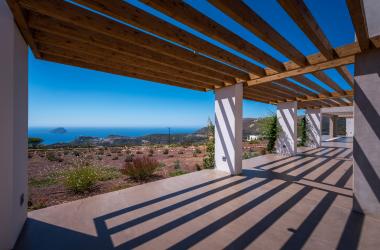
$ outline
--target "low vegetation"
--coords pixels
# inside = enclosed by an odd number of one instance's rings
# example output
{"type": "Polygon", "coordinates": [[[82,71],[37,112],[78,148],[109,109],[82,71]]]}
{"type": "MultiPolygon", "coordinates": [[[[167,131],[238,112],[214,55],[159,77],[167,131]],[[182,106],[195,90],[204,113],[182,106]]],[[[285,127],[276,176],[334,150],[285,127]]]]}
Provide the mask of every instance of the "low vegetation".
{"type": "Polygon", "coordinates": [[[213,124],[209,120],[208,131],[208,140],[206,146],[206,155],[203,161],[204,168],[209,169],[211,169],[215,167],[215,137],[214,139],[215,133],[215,128],[213,124]]]}
{"type": "Polygon", "coordinates": [[[121,171],[124,174],[128,176],[132,179],[136,181],[144,181],[146,180],[153,175],[156,170],[160,167],[160,163],[156,160],[150,157],[147,157],[143,156],[145,157],[134,158],[131,162],[127,162],[121,171]]]}

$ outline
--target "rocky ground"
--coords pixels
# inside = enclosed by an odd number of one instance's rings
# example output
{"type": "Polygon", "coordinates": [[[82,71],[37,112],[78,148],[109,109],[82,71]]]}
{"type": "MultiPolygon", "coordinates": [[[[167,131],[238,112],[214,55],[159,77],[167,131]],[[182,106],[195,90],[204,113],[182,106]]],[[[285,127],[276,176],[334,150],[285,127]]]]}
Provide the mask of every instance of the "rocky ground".
{"type": "MultiPolygon", "coordinates": [[[[94,195],[114,191],[143,183],[131,180],[128,176],[121,174],[120,170],[125,165],[128,160],[128,156],[140,157],[145,156],[154,158],[160,163],[160,167],[155,173],[147,182],[187,173],[203,169],[203,159],[206,153],[206,149],[204,145],[186,147],[178,146],[174,147],[154,146],[114,147],[81,148],[69,149],[29,149],[29,157],[28,174],[29,182],[29,209],[32,210],[54,205],[94,195]],[[107,176],[97,183],[90,191],[83,193],[74,193],[68,190],[65,184],[65,173],[79,160],[84,160],[96,165],[103,169],[107,176]]],[[[253,157],[264,153],[260,144],[250,144],[246,143],[244,146],[244,158],[253,157]]]]}

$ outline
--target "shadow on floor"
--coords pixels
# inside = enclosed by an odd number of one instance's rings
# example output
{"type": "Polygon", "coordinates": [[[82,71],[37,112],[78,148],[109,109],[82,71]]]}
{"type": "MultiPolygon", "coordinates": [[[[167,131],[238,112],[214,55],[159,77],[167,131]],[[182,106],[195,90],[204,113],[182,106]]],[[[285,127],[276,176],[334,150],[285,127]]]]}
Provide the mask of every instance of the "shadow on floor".
{"type": "MultiPolygon", "coordinates": [[[[188,249],[223,229],[228,228],[231,223],[274,196],[281,194],[287,188],[294,184],[301,185],[300,189],[294,192],[290,198],[281,203],[249,228],[239,232],[236,237],[226,245],[224,249],[242,249],[247,247],[268,230],[271,226],[312,192],[317,187],[296,183],[316,171],[321,172],[312,181],[330,187],[324,182],[329,176],[342,168],[351,154],[349,148],[331,148],[327,147],[309,151],[297,156],[284,158],[263,164],[253,169],[244,169],[241,177],[222,178],[207,182],[154,199],[94,218],[94,222],[97,232],[97,237],[73,231],[32,219],[28,219],[15,249],[129,249],[136,248],[199,218],[212,211],[216,211],[225,204],[256,190],[275,181],[280,180],[281,184],[271,187],[267,192],[256,194],[253,199],[237,207],[227,214],[223,213],[208,224],[188,233],[177,242],[171,245],[169,249],[188,249]],[[114,247],[111,236],[163,216],[216,194],[224,194],[202,206],[194,206],[194,210],[189,213],[186,212],[156,227],[152,227],[114,247]],[[107,227],[106,221],[125,214],[152,206],[153,204],[154,208],[145,213],[110,228],[107,227]],[[199,188],[207,187],[206,191],[190,196],[170,205],[158,206],[160,202],[168,199],[180,197],[199,188]],[[289,175],[296,170],[302,170],[298,175],[289,175]],[[215,187],[209,185],[228,180],[215,187]],[[235,192],[225,192],[233,188],[235,192]],[[288,165],[287,169],[278,171],[288,165]],[[327,163],[330,167],[325,167],[327,163]]],[[[308,214],[297,228],[287,228],[292,235],[285,239],[281,249],[301,249],[311,236],[313,232],[338,196],[352,197],[334,190],[337,188],[343,189],[352,176],[352,167],[345,168],[345,170],[331,187],[335,189],[323,189],[326,194],[308,214]]],[[[351,213],[344,224],[344,228],[335,245],[340,249],[356,249],[359,243],[364,219],[363,214],[351,213]]],[[[335,226],[333,220],[331,227],[335,226]]],[[[161,249],[158,245],[155,249],[161,249]]]]}

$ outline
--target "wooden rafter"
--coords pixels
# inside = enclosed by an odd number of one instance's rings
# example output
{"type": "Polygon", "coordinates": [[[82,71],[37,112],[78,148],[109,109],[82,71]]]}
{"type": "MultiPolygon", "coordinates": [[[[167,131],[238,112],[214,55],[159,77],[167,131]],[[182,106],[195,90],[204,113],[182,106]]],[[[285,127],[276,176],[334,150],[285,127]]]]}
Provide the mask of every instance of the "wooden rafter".
{"type": "MultiPolygon", "coordinates": [[[[40,54],[43,59],[90,69],[128,76],[202,91],[214,89],[238,83],[244,83],[244,98],[273,104],[281,102],[298,101],[300,106],[319,107],[352,105],[353,90],[344,90],[321,70],[334,68],[352,88],[354,80],[345,65],[354,63],[355,55],[362,52],[360,41],[337,48],[333,48],[302,0],[278,0],[284,8],[321,52],[311,55],[304,55],[247,5],[241,0],[232,1],[222,0],[208,0],[215,6],[291,60],[287,62],[280,62],[244,39],[211,19],[190,5],[181,0],[165,1],[141,0],[145,3],[161,12],[256,61],[269,67],[265,69],[251,62],[192,34],[122,0],[7,0],[14,15],[15,20],[27,42],[31,47],[35,55],[40,54]],[[304,76],[308,72],[335,91],[331,93],[315,82],[304,76]]],[[[368,38],[374,47],[380,47],[380,36],[368,38]]]]}
{"type": "Polygon", "coordinates": [[[338,72],[349,85],[352,89],[354,86],[354,81],[352,76],[348,70],[347,67],[346,67],[340,66],[342,67],[337,67],[336,69],[338,72]]]}
{"type": "Polygon", "coordinates": [[[346,0],[347,6],[349,10],[351,17],[352,22],[355,30],[356,36],[362,51],[366,51],[370,46],[370,41],[367,26],[364,10],[363,1],[361,0],[346,0]]]}
{"type": "Polygon", "coordinates": [[[281,72],[286,69],[282,63],[253,45],[242,38],[198,11],[183,1],[163,1],[141,0],[146,4],[181,22],[202,33],[228,46],[265,65],[277,71],[281,72]]]}
{"type": "MultiPolygon", "coordinates": [[[[175,67],[186,71],[192,73],[228,83],[232,84],[235,83],[235,78],[227,74],[224,74],[215,70],[210,69],[211,66],[218,67],[218,64],[214,65],[201,66],[179,58],[165,54],[131,43],[117,39],[95,32],[78,27],[67,23],[61,22],[45,16],[31,15],[29,21],[30,27],[36,30],[36,31],[40,37],[42,36],[46,39],[50,39],[50,37],[59,37],[62,39],[68,39],[76,41],[88,43],[92,45],[123,54],[127,56],[135,56],[154,62],[159,63],[163,65],[175,67]]],[[[198,55],[192,55],[195,59],[201,57],[198,55]]]]}
{"type": "Polygon", "coordinates": [[[330,87],[334,90],[342,94],[344,94],[345,93],[343,89],[341,89],[341,87],[326,74],[325,73],[321,71],[316,71],[318,72],[313,72],[312,75],[330,87]]]}
{"type": "Polygon", "coordinates": [[[194,90],[202,91],[206,91],[206,89],[194,86],[190,84],[183,82],[178,82],[156,77],[154,77],[134,72],[130,72],[116,69],[112,67],[107,67],[94,64],[74,59],[45,54],[42,53],[41,58],[48,61],[65,64],[93,70],[101,71],[113,74],[123,75],[128,77],[132,77],[141,79],[170,85],[180,87],[187,86],[185,87],[194,90]]]}
{"type": "Polygon", "coordinates": [[[91,0],[76,0],[76,2],[90,8],[132,25],[150,32],[173,42],[175,42],[192,49],[199,53],[202,53],[221,61],[234,65],[251,73],[261,76],[265,75],[264,69],[239,57],[204,40],[167,22],[152,15],[140,9],[139,9],[128,3],[120,0],[109,0],[105,1],[91,0]]]}
{"type": "Polygon", "coordinates": [[[246,5],[243,1],[239,0],[232,1],[228,0],[209,0],[209,2],[229,16],[264,41],[280,52],[288,58],[300,66],[307,66],[308,62],[305,56],[290,43],[279,33],[274,29],[263,19],[255,12],[246,5]]]}
{"type": "Polygon", "coordinates": [[[176,45],[130,27],[122,24],[66,2],[59,0],[42,0],[38,1],[28,0],[19,0],[20,4],[24,7],[37,13],[48,16],[81,28],[90,30],[117,39],[135,44],[162,53],[179,58],[186,59],[192,63],[204,66],[208,64],[217,66],[212,68],[221,72],[228,73],[238,78],[240,74],[244,78],[248,75],[234,68],[202,56],[176,45]]]}
{"type": "Polygon", "coordinates": [[[156,62],[153,62],[137,56],[131,55],[126,56],[120,53],[100,47],[98,47],[88,43],[76,41],[72,39],[63,38],[57,35],[53,35],[40,32],[35,32],[34,35],[35,40],[41,44],[47,45],[46,47],[50,48],[50,50],[54,50],[55,47],[58,50],[69,50],[75,52],[88,54],[106,58],[121,64],[137,66],[143,68],[149,69],[154,71],[168,73],[174,76],[178,76],[183,77],[189,80],[196,80],[203,83],[210,85],[209,88],[214,88],[215,85],[220,87],[224,86],[224,81],[216,81],[213,79],[207,77],[196,75],[190,72],[184,71],[175,67],[163,65],[156,62]]]}
{"type": "Polygon", "coordinates": [[[295,91],[305,95],[316,97],[318,95],[308,89],[298,85],[285,79],[282,79],[274,82],[276,83],[294,90],[295,91]]]}
{"type": "MultiPolygon", "coordinates": [[[[277,0],[285,10],[306,35],[319,50],[325,58],[326,57],[328,60],[332,60],[338,57],[336,52],[330,43],[310,11],[307,7],[303,0],[277,0]]],[[[338,73],[343,74],[342,77],[345,79],[349,78],[347,75],[348,71],[344,70],[338,70],[338,73]]],[[[339,68],[345,68],[344,65],[339,65],[339,68]]],[[[349,84],[352,82],[348,82],[349,84]]]]}
{"type": "Polygon", "coordinates": [[[137,74],[160,79],[167,79],[174,82],[181,83],[201,89],[206,89],[210,85],[205,85],[204,83],[193,80],[191,81],[185,78],[171,75],[169,74],[146,69],[131,65],[122,65],[114,61],[103,57],[91,55],[84,53],[74,52],[69,50],[61,49],[51,49],[46,45],[39,45],[40,51],[47,55],[56,56],[83,62],[84,63],[90,62],[91,64],[96,65],[103,67],[109,68],[113,68],[130,74],[137,73],[137,74]]]}

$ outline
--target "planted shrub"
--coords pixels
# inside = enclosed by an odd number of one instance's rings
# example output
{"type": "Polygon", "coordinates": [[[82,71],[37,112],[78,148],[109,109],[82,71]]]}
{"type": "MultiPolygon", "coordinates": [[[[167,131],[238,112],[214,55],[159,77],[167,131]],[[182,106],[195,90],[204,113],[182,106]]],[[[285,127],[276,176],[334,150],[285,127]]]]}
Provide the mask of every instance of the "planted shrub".
{"type": "Polygon", "coordinates": [[[118,156],[116,156],[111,159],[113,160],[118,160],[119,159],[118,156]]]}
{"type": "Polygon", "coordinates": [[[154,150],[152,149],[153,148],[149,149],[149,154],[152,155],[154,154],[154,150]]]}
{"type": "Polygon", "coordinates": [[[183,151],[179,151],[178,154],[184,154],[184,152],[183,151]]]}
{"type": "Polygon", "coordinates": [[[95,167],[89,164],[85,164],[83,165],[79,165],[66,172],[65,184],[68,189],[76,193],[81,193],[91,191],[99,178],[98,169],[95,167]]]}
{"type": "Polygon", "coordinates": [[[169,150],[168,149],[164,149],[163,154],[165,154],[165,155],[169,154],[169,150]]]}
{"type": "Polygon", "coordinates": [[[263,138],[267,139],[268,140],[267,149],[268,152],[272,152],[273,151],[275,147],[275,143],[277,139],[279,132],[279,128],[277,122],[277,117],[276,115],[272,115],[272,116],[265,119],[264,121],[262,133],[263,138]]]}
{"type": "Polygon", "coordinates": [[[215,164],[215,147],[214,130],[215,130],[214,126],[210,120],[209,119],[208,132],[208,140],[206,146],[206,155],[203,161],[204,168],[209,169],[214,168],[215,164]]]}
{"type": "Polygon", "coordinates": [[[181,175],[187,173],[181,169],[180,161],[178,160],[176,160],[174,164],[174,169],[176,170],[172,172],[168,175],[172,176],[176,176],[181,175]]]}
{"type": "Polygon", "coordinates": [[[201,154],[202,152],[199,148],[195,148],[194,153],[197,154],[201,154]]]}
{"type": "Polygon", "coordinates": [[[301,121],[301,140],[299,144],[299,146],[305,146],[308,138],[307,137],[307,124],[306,117],[303,117],[301,121]]]}
{"type": "Polygon", "coordinates": [[[63,160],[62,158],[58,157],[57,156],[53,151],[49,151],[48,153],[47,151],[46,157],[49,161],[53,161],[62,162],[63,160]]]}
{"type": "Polygon", "coordinates": [[[143,152],[141,151],[137,151],[136,154],[143,154],[143,152]]]}
{"type": "Polygon", "coordinates": [[[29,137],[28,140],[28,145],[32,147],[33,148],[35,148],[39,146],[43,141],[43,139],[39,138],[29,137]]]}
{"type": "Polygon", "coordinates": [[[144,156],[145,157],[138,158],[134,158],[131,162],[127,162],[124,166],[121,172],[129,177],[134,180],[139,181],[145,180],[152,176],[154,173],[160,166],[159,162],[155,159],[144,156]]]}

